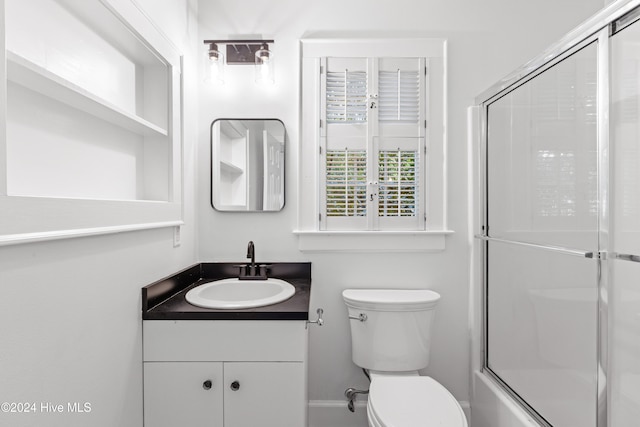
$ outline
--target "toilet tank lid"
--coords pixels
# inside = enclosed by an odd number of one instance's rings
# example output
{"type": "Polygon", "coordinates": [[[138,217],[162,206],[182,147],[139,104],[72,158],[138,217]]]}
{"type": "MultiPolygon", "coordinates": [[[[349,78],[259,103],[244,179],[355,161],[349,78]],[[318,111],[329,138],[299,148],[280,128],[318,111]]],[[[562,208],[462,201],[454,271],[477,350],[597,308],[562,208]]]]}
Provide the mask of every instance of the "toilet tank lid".
{"type": "Polygon", "coordinates": [[[440,298],[439,293],[426,289],[348,289],[343,291],[342,295],[347,306],[357,308],[389,311],[398,310],[411,310],[430,309],[434,307],[440,298]]]}

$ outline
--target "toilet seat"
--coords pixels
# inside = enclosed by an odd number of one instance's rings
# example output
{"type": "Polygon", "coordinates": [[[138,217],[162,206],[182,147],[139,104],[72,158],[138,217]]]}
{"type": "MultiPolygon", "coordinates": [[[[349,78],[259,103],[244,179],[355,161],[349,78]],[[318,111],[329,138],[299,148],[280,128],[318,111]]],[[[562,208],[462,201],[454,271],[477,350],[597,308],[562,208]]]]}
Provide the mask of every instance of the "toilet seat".
{"type": "Polygon", "coordinates": [[[423,376],[397,377],[385,377],[373,378],[370,389],[367,411],[369,418],[370,426],[375,427],[467,427],[466,418],[458,402],[448,390],[432,378],[423,376]]]}

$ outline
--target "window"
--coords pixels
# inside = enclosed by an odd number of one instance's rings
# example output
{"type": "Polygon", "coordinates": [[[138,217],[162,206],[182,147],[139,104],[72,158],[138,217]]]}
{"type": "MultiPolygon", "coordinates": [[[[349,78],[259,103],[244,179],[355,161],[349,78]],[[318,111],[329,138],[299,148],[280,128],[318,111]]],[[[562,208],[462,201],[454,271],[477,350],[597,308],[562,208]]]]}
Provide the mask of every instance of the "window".
{"type": "MultiPolygon", "coordinates": [[[[406,245],[398,240],[398,247],[407,247],[411,250],[440,249],[444,247],[444,235],[451,232],[446,228],[446,98],[446,41],[434,39],[394,40],[302,40],[302,121],[299,192],[299,233],[302,251],[309,247],[301,240],[323,236],[376,236],[417,236],[421,239],[429,234],[439,236],[435,244],[406,245]]],[[[323,250],[331,250],[331,238],[323,241],[323,250]]],[[[359,245],[354,243],[353,250],[360,250],[359,245]]]]}
{"type": "Polygon", "coordinates": [[[427,64],[425,58],[322,58],[321,77],[321,125],[318,131],[320,135],[320,230],[424,230],[425,213],[424,178],[426,118],[425,112],[427,64]]]}

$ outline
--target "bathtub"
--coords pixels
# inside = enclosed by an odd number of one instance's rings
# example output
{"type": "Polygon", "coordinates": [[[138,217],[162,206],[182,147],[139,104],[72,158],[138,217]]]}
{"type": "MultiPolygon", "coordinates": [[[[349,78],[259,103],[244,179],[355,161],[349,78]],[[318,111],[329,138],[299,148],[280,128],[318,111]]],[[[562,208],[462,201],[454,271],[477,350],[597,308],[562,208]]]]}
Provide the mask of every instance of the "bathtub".
{"type": "Polygon", "coordinates": [[[471,418],[470,427],[541,427],[538,423],[514,401],[487,375],[479,371],[474,371],[473,376],[472,387],[471,418]]]}

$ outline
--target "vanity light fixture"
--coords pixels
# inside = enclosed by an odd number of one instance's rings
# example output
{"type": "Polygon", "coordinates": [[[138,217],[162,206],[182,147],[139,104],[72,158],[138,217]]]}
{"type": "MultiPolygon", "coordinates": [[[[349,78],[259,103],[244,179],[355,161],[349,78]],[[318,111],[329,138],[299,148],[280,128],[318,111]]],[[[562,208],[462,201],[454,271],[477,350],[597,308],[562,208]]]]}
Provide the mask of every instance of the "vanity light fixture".
{"type": "Polygon", "coordinates": [[[224,73],[225,67],[224,54],[218,50],[218,43],[210,42],[205,64],[205,74],[206,72],[205,80],[213,84],[224,84],[224,73]]]}
{"type": "Polygon", "coordinates": [[[273,44],[275,40],[204,40],[204,43],[209,45],[207,56],[207,63],[205,81],[210,81],[213,83],[220,83],[224,82],[224,71],[225,65],[241,65],[246,64],[255,66],[255,82],[263,84],[274,84],[274,66],[273,53],[270,49],[269,44],[273,44]],[[219,45],[226,45],[226,61],[225,55],[217,49],[219,45]]]}
{"type": "Polygon", "coordinates": [[[273,52],[269,51],[269,46],[265,42],[255,54],[255,78],[257,83],[262,84],[274,84],[274,67],[273,52]]]}

